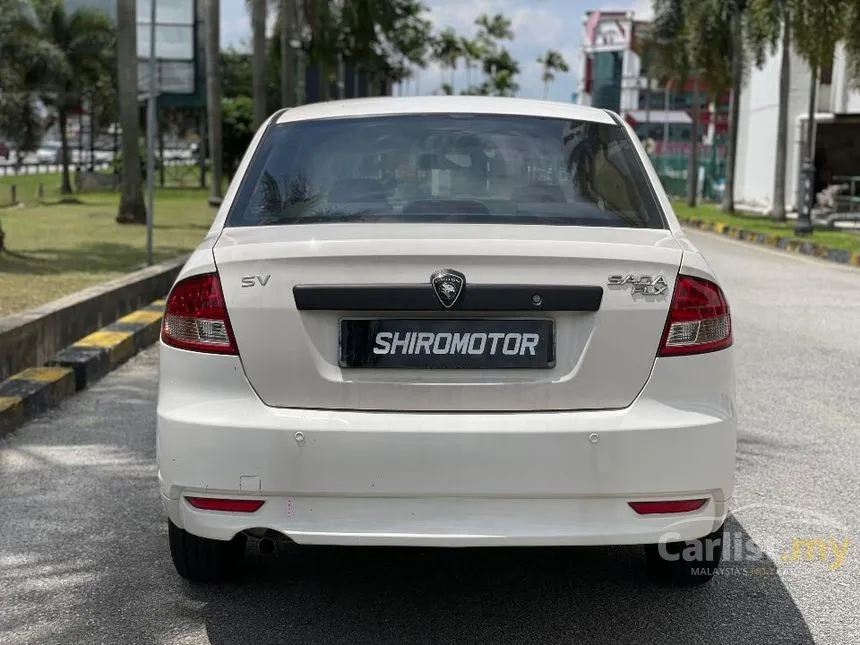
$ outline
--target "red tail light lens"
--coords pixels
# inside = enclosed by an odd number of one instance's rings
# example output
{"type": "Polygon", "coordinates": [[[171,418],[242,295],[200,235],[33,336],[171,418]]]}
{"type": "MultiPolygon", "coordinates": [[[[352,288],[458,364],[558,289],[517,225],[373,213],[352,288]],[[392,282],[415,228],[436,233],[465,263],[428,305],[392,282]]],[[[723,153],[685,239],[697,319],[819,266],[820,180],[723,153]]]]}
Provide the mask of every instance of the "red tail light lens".
{"type": "Polygon", "coordinates": [[[704,279],[680,275],[677,280],[670,311],[657,356],[673,356],[697,354],[719,350],[731,346],[733,341],[729,306],[722,291],[716,284],[704,279]]]}
{"type": "Polygon", "coordinates": [[[636,513],[641,515],[654,514],[679,513],[691,512],[699,509],[706,503],[707,499],[691,499],[693,500],[659,501],[629,502],[627,503],[636,513]]]}
{"type": "Polygon", "coordinates": [[[202,510],[228,512],[247,513],[253,513],[260,509],[265,502],[261,500],[233,499],[190,497],[186,497],[186,500],[194,507],[202,510]]]}
{"type": "Polygon", "coordinates": [[[217,274],[205,274],[186,279],[176,284],[167,299],[162,328],[162,341],[167,345],[192,351],[221,354],[238,354],[234,340],[219,280],[217,274]]]}

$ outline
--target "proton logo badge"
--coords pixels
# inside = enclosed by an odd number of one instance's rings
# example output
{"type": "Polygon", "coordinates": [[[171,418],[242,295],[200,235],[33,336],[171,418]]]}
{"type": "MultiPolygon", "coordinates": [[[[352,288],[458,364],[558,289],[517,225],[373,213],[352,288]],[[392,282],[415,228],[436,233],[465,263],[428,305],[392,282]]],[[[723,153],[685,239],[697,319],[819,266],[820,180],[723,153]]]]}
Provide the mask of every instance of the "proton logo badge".
{"type": "Polygon", "coordinates": [[[462,273],[449,269],[445,269],[435,272],[431,277],[431,284],[435,294],[440,303],[447,309],[453,307],[461,295],[466,282],[465,277],[462,273]]]}

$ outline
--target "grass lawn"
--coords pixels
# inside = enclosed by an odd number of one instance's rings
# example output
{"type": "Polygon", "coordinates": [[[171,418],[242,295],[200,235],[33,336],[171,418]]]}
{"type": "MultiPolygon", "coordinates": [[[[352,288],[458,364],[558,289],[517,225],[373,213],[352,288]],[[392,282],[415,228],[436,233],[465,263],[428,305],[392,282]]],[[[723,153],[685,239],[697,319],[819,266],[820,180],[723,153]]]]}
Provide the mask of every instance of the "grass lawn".
{"type": "Polygon", "coordinates": [[[11,203],[11,186],[15,185],[17,189],[17,201],[27,203],[36,203],[38,199],[38,187],[41,182],[43,187],[45,201],[56,200],[60,197],[61,176],[59,173],[49,173],[45,174],[19,175],[0,176],[0,206],[6,206],[11,203]]]}
{"type": "MultiPolygon", "coordinates": [[[[115,222],[119,197],[117,193],[85,193],[78,196],[82,204],[32,205],[0,209],[0,221],[6,234],[6,246],[11,253],[0,254],[0,317],[32,308],[82,289],[117,277],[145,264],[146,227],[138,225],[120,225],[115,222]]],[[[155,261],[167,260],[192,250],[202,239],[217,211],[207,205],[207,191],[167,189],[156,192],[154,233],[153,240],[155,261]]]]}
{"type": "Polygon", "coordinates": [[[835,249],[845,250],[851,252],[860,252],[860,233],[834,230],[816,230],[812,235],[803,237],[795,237],[793,229],[794,225],[792,221],[784,223],[775,222],[762,216],[740,214],[730,215],[721,212],[718,206],[707,204],[701,204],[695,208],[691,208],[684,203],[675,201],[673,205],[676,214],[680,219],[694,217],[704,221],[724,223],[730,226],[754,232],[794,239],[803,242],[808,242],[835,249]]]}

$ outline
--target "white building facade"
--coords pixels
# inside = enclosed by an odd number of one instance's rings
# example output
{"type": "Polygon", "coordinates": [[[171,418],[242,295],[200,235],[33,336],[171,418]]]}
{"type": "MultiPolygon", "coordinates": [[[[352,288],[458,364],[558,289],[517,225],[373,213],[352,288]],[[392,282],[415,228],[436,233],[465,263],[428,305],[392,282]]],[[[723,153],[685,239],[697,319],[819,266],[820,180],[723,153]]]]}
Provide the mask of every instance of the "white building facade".
{"type": "MultiPolygon", "coordinates": [[[[781,56],[781,49],[766,61],[762,69],[753,68],[741,94],[735,193],[736,204],[739,208],[767,213],[773,209],[781,56]]],[[[860,176],[860,92],[851,84],[843,50],[838,46],[832,71],[823,73],[817,97],[816,168],[817,172],[816,185],[818,191],[844,176],[860,176]]],[[[807,114],[809,107],[811,74],[809,66],[792,51],[788,116],[786,182],[786,209],[795,211],[799,200],[799,177],[804,157],[807,114]]]]}

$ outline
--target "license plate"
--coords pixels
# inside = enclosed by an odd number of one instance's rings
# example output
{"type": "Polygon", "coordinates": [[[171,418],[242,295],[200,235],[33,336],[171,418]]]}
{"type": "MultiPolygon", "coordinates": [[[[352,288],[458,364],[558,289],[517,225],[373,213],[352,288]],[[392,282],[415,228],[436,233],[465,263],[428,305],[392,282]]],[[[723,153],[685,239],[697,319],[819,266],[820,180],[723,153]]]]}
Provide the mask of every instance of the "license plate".
{"type": "Polygon", "coordinates": [[[341,321],[340,366],[352,368],[485,369],[549,369],[555,365],[554,322],[548,319],[510,320],[497,319],[489,320],[468,319],[452,320],[426,319],[346,319],[341,321]]]}

